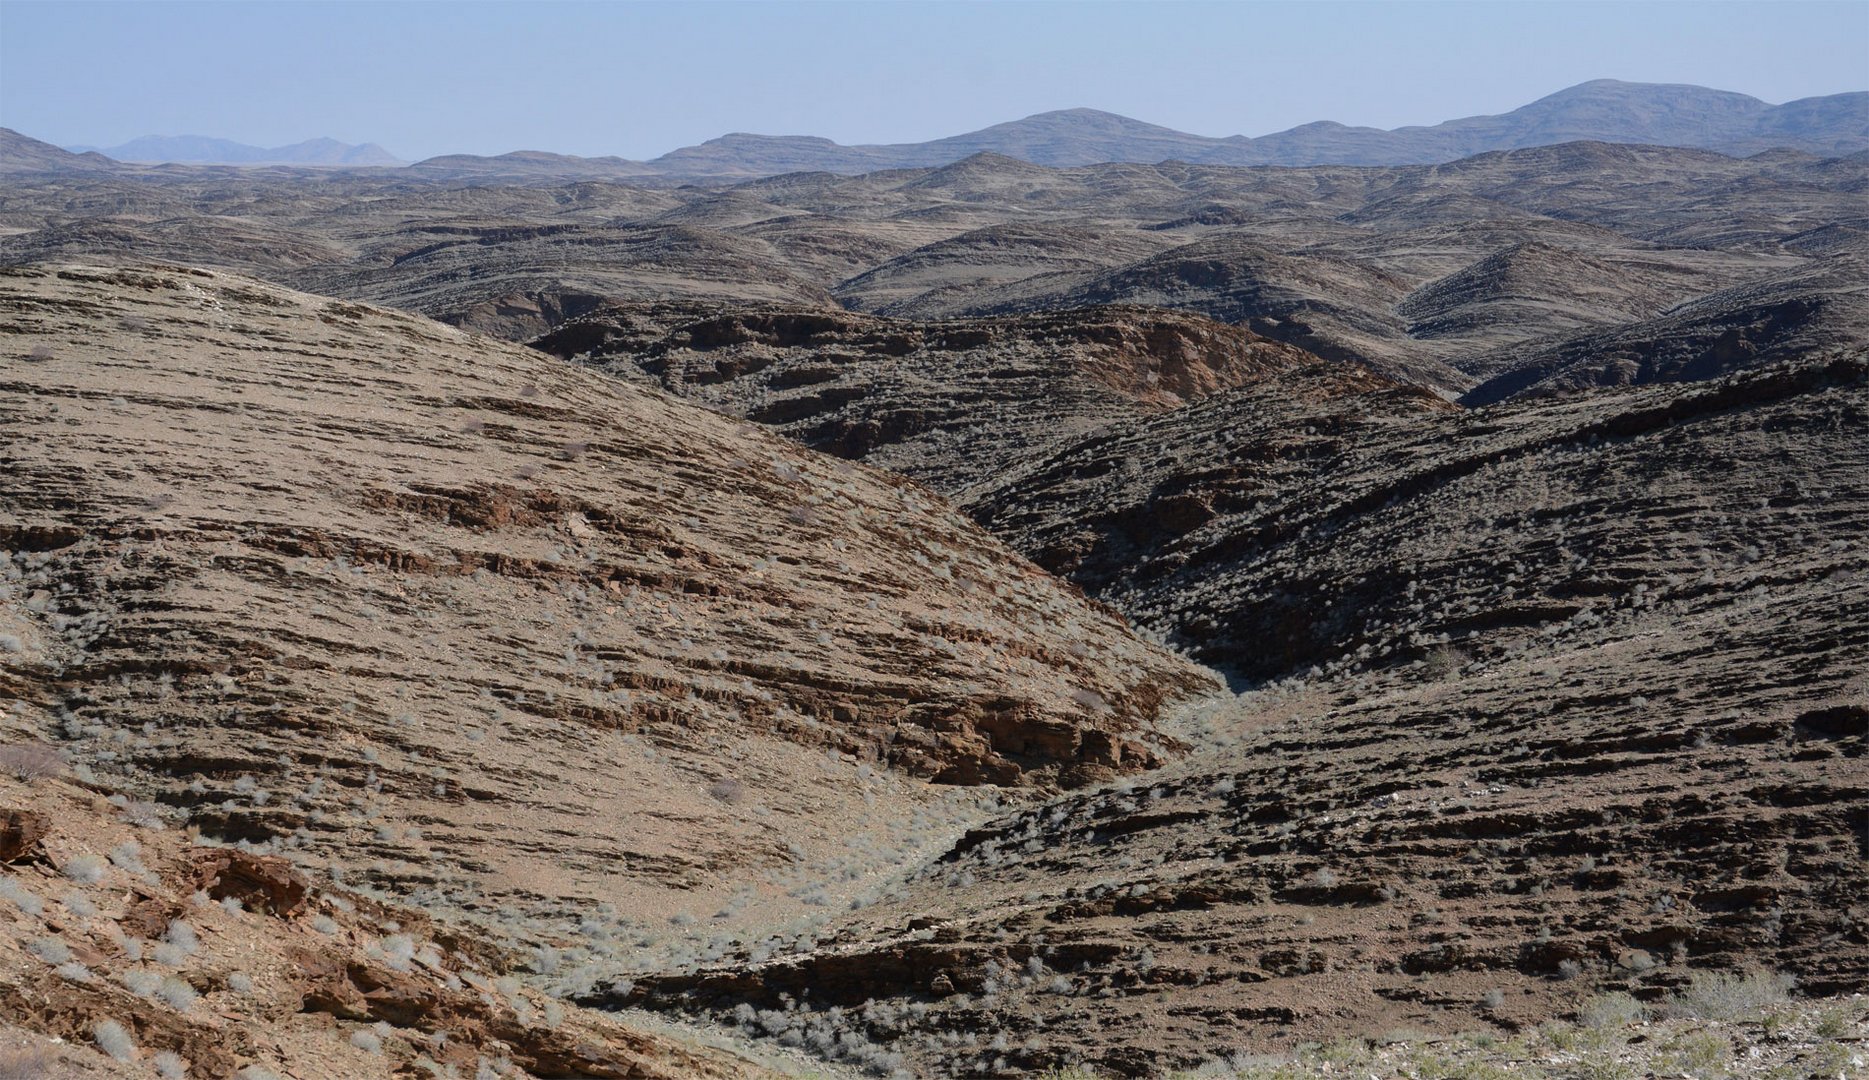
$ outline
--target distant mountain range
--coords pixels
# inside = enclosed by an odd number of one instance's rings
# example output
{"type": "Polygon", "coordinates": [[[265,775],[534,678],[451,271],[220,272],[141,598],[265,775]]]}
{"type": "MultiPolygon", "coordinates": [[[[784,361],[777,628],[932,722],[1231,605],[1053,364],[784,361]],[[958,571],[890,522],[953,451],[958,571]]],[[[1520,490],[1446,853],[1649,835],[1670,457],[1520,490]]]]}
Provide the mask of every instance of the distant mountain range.
{"type": "Polygon", "coordinates": [[[1156,163],[1171,159],[1203,164],[1304,166],[1328,164],[1379,165],[1440,163],[1485,152],[1583,140],[1703,148],[1741,156],[1782,146],[1832,157],[1869,147],[1869,92],[1811,98],[1775,106],[1746,95],[1691,86],[1627,83],[1601,79],[1564,90],[1505,114],[1452,120],[1435,126],[1384,130],[1320,121],[1262,137],[1208,138],[1090,109],[1054,111],[927,143],[844,147],[824,139],[733,134],[672,152],[646,164],[659,171],[693,174],[755,174],[815,170],[852,173],[891,168],[940,166],[985,151],[1044,165],[1063,167],[1109,162],[1156,163]]]}
{"type": "Polygon", "coordinates": [[[527,154],[480,157],[457,155],[417,162],[415,171],[458,178],[517,178],[535,170],[586,175],[740,178],[808,171],[853,174],[888,169],[940,167],[984,151],[1056,168],[1111,162],[1156,163],[1167,160],[1230,165],[1385,165],[1441,163],[1480,153],[1583,140],[1709,149],[1738,157],[1780,147],[1834,157],[1869,148],[1869,92],[1832,95],[1772,105],[1746,95],[1692,86],[1595,80],[1564,90],[1505,114],[1452,120],[1435,126],[1385,130],[1317,122],[1259,138],[1198,136],[1097,110],[1075,109],[1048,112],[964,134],[922,143],[845,146],[823,138],[735,133],[677,150],[647,162],[527,154]]]}
{"type": "MultiPolygon", "coordinates": [[[[1747,95],[1694,86],[1595,80],[1566,89],[1504,114],[1472,117],[1391,130],[1317,122],[1257,138],[1199,136],[1088,108],[1051,111],[965,134],[919,143],[845,146],[824,138],[733,133],[645,161],[524,151],[495,156],[453,155],[429,158],[407,168],[429,179],[506,183],[561,179],[670,180],[739,179],[808,171],[854,174],[888,169],[940,167],[985,152],[1046,166],[1065,167],[1111,162],[1302,166],[1434,164],[1488,152],[1584,140],[1705,149],[1740,157],[1780,147],[1832,158],[1869,149],[1869,91],[1814,97],[1775,106],[1747,95]]],[[[326,138],[270,149],[193,136],[143,138],[100,152],[115,161],[342,166],[398,166],[402,163],[377,145],[350,146],[326,138]]],[[[32,171],[6,159],[0,171],[32,171]]]]}
{"type": "Polygon", "coordinates": [[[144,136],[114,147],[69,146],[64,149],[77,153],[96,152],[119,162],[233,165],[399,166],[406,163],[375,143],[354,145],[327,138],[317,138],[285,146],[265,148],[212,137],[186,135],[182,136],[144,136]]]}

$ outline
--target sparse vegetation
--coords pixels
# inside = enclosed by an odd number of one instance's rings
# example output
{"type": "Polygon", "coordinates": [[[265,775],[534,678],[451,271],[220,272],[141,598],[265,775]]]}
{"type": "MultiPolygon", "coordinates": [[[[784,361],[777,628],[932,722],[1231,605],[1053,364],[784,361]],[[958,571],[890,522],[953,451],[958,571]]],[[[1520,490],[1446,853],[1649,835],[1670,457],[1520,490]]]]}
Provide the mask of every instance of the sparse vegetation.
{"type": "Polygon", "coordinates": [[[1693,973],[1689,986],[1669,998],[1664,1007],[1665,1014],[1701,1019],[1730,1021],[1757,1017],[1769,1009],[1785,1005],[1790,999],[1790,992],[1796,981],[1790,977],[1755,969],[1739,973],[1702,971],[1693,973]]]}
{"type": "Polygon", "coordinates": [[[0,899],[8,900],[26,914],[35,917],[42,915],[44,910],[44,902],[37,894],[26,888],[10,876],[0,876],[0,899]]]}
{"type": "Polygon", "coordinates": [[[1452,677],[1473,660],[1469,653],[1458,647],[1446,644],[1434,646],[1423,662],[1423,672],[1429,679],[1444,680],[1452,677]]]}
{"type": "Polygon", "coordinates": [[[1594,996],[1583,1004],[1579,1011],[1579,1020],[1585,1027],[1593,1029],[1620,1028],[1640,1020],[1646,1013],[1641,1003],[1627,993],[1612,992],[1594,996]]]}
{"type": "Polygon", "coordinates": [[[59,775],[65,771],[65,756],[57,749],[49,745],[36,743],[0,744],[0,770],[20,781],[27,782],[59,775]]]}
{"type": "Polygon", "coordinates": [[[186,1012],[190,1010],[197,999],[197,993],[188,982],[178,977],[171,976],[163,979],[153,995],[180,1012],[186,1012]]]}
{"type": "Polygon", "coordinates": [[[62,940],[52,937],[38,938],[27,945],[28,949],[46,963],[55,965],[65,963],[71,959],[70,950],[62,940]]]}
{"type": "Polygon", "coordinates": [[[707,788],[708,795],[721,803],[736,806],[747,802],[747,793],[745,787],[740,781],[730,778],[723,778],[711,782],[707,788]]]}
{"type": "MultiPolygon", "coordinates": [[[[1803,1080],[1808,1076],[1836,1076],[1838,1068],[1852,1068],[1849,1054],[1837,1055],[1821,1031],[1822,1011],[1804,1010],[1775,1040],[1760,1042],[1751,1029],[1762,1017],[1757,1013],[1731,1026],[1710,1029],[1694,1019],[1678,1018],[1629,1027],[1591,1029],[1552,1024],[1505,1039],[1483,1032],[1441,1038],[1410,1031],[1372,1041],[1340,1039],[1327,1044],[1309,1044],[1288,1055],[1236,1054],[1214,1059],[1196,1069],[1167,1074],[1175,1080],[1326,1080],[1347,1075],[1410,1078],[1417,1080],[1639,1080],[1644,1076],[1676,1076],[1707,1080],[1744,1077],[1803,1080]]],[[[1057,1075],[1075,1075],[1069,1070],[1057,1070],[1057,1075]]]]}
{"type": "Polygon", "coordinates": [[[104,1019],[96,1022],[92,1027],[92,1035],[98,1047],[111,1057],[119,1061],[126,1062],[135,1060],[137,1053],[134,1041],[129,1033],[119,1022],[109,1019],[104,1019]]]}
{"type": "Polygon", "coordinates": [[[104,858],[88,853],[74,856],[66,860],[61,869],[65,875],[73,880],[87,884],[95,884],[103,879],[108,864],[104,858]]]}
{"type": "Polygon", "coordinates": [[[163,987],[164,977],[158,973],[142,968],[131,968],[122,973],[121,979],[125,986],[138,996],[154,998],[163,987]]]}

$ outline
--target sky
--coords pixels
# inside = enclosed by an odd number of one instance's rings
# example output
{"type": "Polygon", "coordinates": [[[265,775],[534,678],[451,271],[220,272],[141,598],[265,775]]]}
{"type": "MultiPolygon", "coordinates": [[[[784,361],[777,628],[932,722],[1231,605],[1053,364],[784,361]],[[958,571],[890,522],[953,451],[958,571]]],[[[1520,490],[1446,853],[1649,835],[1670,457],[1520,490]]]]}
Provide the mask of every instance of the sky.
{"type": "Polygon", "coordinates": [[[1739,91],[1773,102],[1869,88],[1869,2],[1435,2],[1127,3],[813,2],[561,3],[319,2],[109,3],[0,1],[0,125],[61,145],[112,146],[146,134],[204,134],[269,147],[321,136],[380,144],[403,158],[527,149],[644,159],[732,131],[821,135],[845,143],[925,141],[1056,108],[1095,107],[1201,135],[1258,135],[1321,119],[1386,128],[1505,111],[1589,78],[1691,83],[1739,91]]]}

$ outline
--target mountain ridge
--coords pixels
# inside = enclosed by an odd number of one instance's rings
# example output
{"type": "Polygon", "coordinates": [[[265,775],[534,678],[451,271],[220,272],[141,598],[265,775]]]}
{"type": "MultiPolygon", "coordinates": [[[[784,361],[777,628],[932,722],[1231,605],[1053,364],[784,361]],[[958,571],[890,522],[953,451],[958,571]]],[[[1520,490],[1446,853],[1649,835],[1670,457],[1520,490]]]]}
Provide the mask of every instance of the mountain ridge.
{"type": "Polygon", "coordinates": [[[1774,105],[1742,93],[1689,85],[1595,79],[1560,90],[1505,113],[1461,117],[1434,124],[1382,129],[1321,119],[1257,137],[1197,135],[1106,111],[1081,107],[1045,111],[960,134],[920,142],[845,145],[821,136],[731,132],[642,161],[612,155],[587,157],[524,149],[496,155],[444,154],[405,164],[375,143],[352,147],[326,138],[270,149],[199,136],[147,136],[100,152],[116,161],[254,165],[401,166],[437,179],[510,182],[528,178],[739,179],[817,171],[850,175],[892,169],[942,167],[985,152],[1052,167],[1175,161],[1204,165],[1273,166],[1440,164],[1488,152],[1587,141],[1702,149],[1740,157],[1781,148],[1835,158],[1869,150],[1869,90],[1809,97],[1774,105]]]}
{"type": "Polygon", "coordinates": [[[858,172],[946,165],[984,151],[1039,164],[1060,167],[1118,162],[1147,163],[1180,160],[1195,164],[1290,166],[1436,164],[1486,152],[1579,141],[1650,144],[1713,150],[1742,156],[1780,147],[1834,156],[1869,148],[1869,91],[1813,97],[1773,105],[1747,95],[1682,84],[1645,84],[1603,79],[1577,84],[1503,114],[1472,116],[1387,130],[1322,119],[1258,137],[1196,135],[1089,107],[1051,110],[967,133],[919,143],[841,145],[817,136],[775,136],[735,133],[667,153],[642,164],[666,174],[760,175],[794,171],[858,172]]]}
{"type": "Polygon", "coordinates": [[[262,165],[285,164],[363,167],[372,166],[399,166],[407,163],[376,143],[348,144],[324,136],[278,147],[261,147],[216,137],[195,135],[165,136],[148,134],[113,147],[71,146],[64,148],[73,153],[95,152],[118,162],[232,165],[262,165]]]}

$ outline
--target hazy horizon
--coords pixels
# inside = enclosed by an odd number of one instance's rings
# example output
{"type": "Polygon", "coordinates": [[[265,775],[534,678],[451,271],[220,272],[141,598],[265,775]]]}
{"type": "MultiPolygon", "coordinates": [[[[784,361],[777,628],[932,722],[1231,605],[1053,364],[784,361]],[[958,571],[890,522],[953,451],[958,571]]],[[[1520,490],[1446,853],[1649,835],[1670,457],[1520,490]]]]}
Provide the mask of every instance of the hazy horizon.
{"type": "Polygon", "coordinates": [[[1597,78],[1709,86],[1774,102],[1866,89],[1869,5],[1854,3],[1539,3],[999,4],[951,3],[595,4],[75,4],[16,2],[0,7],[0,124],[60,145],[115,146],[146,135],[205,136],[272,148],[321,137],[379,145],[408,161],[446,153],[496,154],[521,149],[646,159],[734,131],[827,137],[844,144],[918,142],[1058,109],[1089,107],[1196,134],[1259,136],[1320,119],[1386,129],[1508,111],[1567,87],[1597,78]]]}

